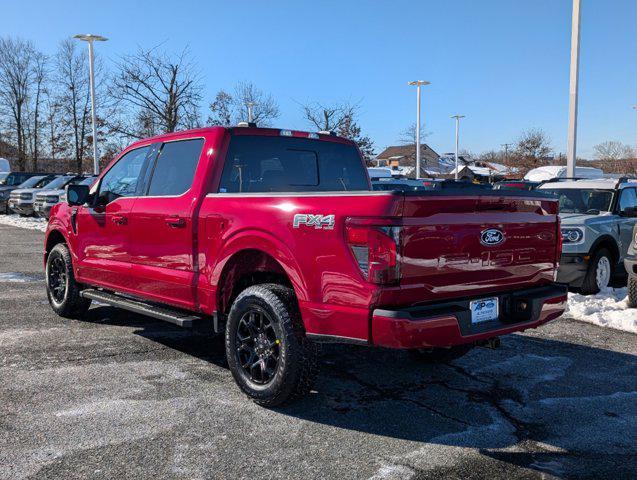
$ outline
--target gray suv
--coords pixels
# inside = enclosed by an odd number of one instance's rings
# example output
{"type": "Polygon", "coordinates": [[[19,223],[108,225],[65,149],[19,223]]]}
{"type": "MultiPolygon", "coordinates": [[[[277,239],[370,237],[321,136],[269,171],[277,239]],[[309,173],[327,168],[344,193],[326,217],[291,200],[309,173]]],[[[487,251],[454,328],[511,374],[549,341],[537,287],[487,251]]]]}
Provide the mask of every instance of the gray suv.
{"type": "Polygon", "coordinates": [[[624,267],[624,259],[633,238],[633,229],[637,222],[637,180],[623,178],[617,179],[603,178],[599,179],[565,180],[545,183],[538,188],[544,192],[556,194],[559,198],[559,202],[563,248],[558,276],[558,280],[578,289],[584,294],[594,294],[607,287],[613,282],[621,281],[625,284],[626,274],[624,267]]]}

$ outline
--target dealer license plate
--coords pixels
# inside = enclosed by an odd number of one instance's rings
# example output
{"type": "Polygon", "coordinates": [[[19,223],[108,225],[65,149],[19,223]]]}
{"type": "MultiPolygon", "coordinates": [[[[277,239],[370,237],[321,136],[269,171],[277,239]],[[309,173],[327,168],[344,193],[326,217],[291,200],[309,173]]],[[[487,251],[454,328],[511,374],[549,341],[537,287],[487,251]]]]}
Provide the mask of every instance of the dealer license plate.
{"type": "Polygon", "coordinates": [[[491,298],[487,298],[470,301],[471,318],[472,324],[474,324],[492,320],[497,320],[499,315],[498,302],[498,297],[493,297],[491,298]]]}

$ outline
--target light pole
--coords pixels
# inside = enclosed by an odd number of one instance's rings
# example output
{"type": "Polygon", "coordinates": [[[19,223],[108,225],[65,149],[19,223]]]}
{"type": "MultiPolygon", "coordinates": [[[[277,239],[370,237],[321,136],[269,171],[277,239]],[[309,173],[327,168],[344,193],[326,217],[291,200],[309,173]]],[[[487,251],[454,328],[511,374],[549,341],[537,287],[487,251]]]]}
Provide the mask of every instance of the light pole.
{"type": "Polygon", "coordinates": [[[421,96],[420,87],[425,85],[429,85],[430,82],[422,80],[415,81],[409,82],[408,81],[408,85],[413,86],[417,86],[417,110],[416,133],[416,179],[420,179],[420,159],[421,155],[420,148],[420,127],[421,113],[420,115],[421,107],[421,96]]]}
{"type": "Polygon", "coordinates": [[[567,176],[571,178],[575,178],[577,128],[578,94],[579,61],[580,41],[580,20],[581,16],[580,5],[580,0],[573,0],[572,24],[571,47],[570,70],[569,109],[568,139],[567,142],[567,176]]]}
{"type": "Polygon", "coordinates": [[[455,118],[455,124],[456,128],[455,133],[455,180],[457,181],[459,177],[458,162],[459,137],[459,122],[461,118],[465,118],[465,115],[454,115],[449,118],[455,118]]]}
{"type": "Polygon", "coordinates": [[[252,123],[253,121],[253,108],[255,104],[254,102],[247,102],[248,116],[248,123],[252,123]]]}
{"type": "Polygon", "coordinates": [[[93,41],[105,41],[108,39],[100,35],[87,34],[79,34],[74,36],[74,38],[88,42],[89,58],[89,76],[90,88],[91,110],[92,121],[93,141],[93,167],[95,175],[99,174],[99,167],[97,145],[97,134],[96,117],[95,102],[94,67],[94,60],[93,41]]]}
{"type": "Polygon", "coordinates": [[[502,148],[503,146],[505,150],[505,164],[508,160],[508,148],[513,144],[509,143],[504,143],[506,144],[501,144],[502,148]]]}

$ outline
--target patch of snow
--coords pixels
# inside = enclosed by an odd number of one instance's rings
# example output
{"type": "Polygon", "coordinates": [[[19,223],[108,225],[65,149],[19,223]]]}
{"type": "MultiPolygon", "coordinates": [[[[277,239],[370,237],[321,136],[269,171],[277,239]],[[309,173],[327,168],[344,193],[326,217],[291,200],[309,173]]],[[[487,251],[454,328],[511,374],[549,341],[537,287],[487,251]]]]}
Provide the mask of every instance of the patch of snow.
{"type": "Polygon", "coordinates": [[[37,281],[40,279],[34,277],[33,275],[29,275],[19,272],[4,272],[0,274],[0,283],[21,283],[37,281]]]}
{"type": "Polygon", "coordinates": [[[627,288],[622,288],[616,289],[608,288],[596,295],[584,296],[579,294],[569,293],[567,310],[565,314],[577,320],[617,329],[633,333],[637,333],[637,308],[629,308],[627,304],[627,288]]]}
{"type": "Polygon", "coordinates": [[[28,217],[22,217],[18,215],[0,215],[0,224],[23,228],[42,231],[43,232],[46,230],[48,221],[44,218],[28,217]]]}

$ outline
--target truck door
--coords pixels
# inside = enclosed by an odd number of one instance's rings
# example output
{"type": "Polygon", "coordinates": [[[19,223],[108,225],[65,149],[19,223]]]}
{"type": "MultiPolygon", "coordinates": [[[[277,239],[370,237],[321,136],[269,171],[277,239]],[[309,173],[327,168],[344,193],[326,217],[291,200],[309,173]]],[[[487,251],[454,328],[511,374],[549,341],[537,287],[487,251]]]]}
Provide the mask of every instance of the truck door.
{"type": "Polygon", "coordinates": [[[637,223],[637,218],[630,216],[622,216],[622,212],[628,208],[633,208],[637,207],[637,188],[625,188],[621,190],[619,200],[618,209],[620,216],[618,221],[619,237],[620,262],[625,256],[632,239],[632,234],[635,223],[637,223]]]}
{"type": "Polygon", "coordinates": [[[196,306],[194,234],[197,226],[193,222],[193,212],[198,200],[197,193],[200,183],[194,180],[199,177],[196,173],[204,143],[204,138],[187,138],[163,142],[157,156],[150,169],[145,193],[137,199],[130,215],[131,277],[135,290],[142,296],[190,309],[196,306]]]}
{"type": "Polygon", "coordinates": [[[130,266],[129,236],[130,230],[130,220],[129,215],[138,193],[139,182],[151,151],[151,145],[127,151],[103,176],[95,187],[96,200],[92,206],[76,207],[71,219],[78,257],[79,275],[80,279],[91,283],[109,287],[126,289],[130,287],[128,283],[130,266]]]}

